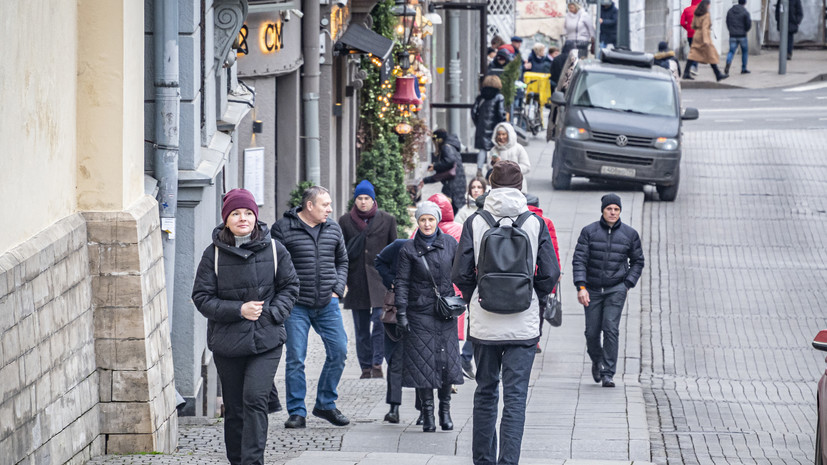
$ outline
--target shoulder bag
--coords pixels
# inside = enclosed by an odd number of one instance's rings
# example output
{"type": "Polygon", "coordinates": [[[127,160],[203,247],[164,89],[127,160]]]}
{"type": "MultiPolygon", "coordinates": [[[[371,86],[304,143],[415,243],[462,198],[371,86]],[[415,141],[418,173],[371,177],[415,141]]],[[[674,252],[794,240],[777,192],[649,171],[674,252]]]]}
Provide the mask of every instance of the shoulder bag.
{"type": "Polygon", "coordinates": [[[560,284],[558,283],[554,293],[550,294],[541,302],[542,306],[542,314],[544,319],[553,327],[559,327],[562,323],[562,305],[560,291],[560,284]]]}
{"type": "Polygon", "coordinates": [[[432,282],[433,288],[437,298],[436,311],[437,316],[447,320],[455,318],[465,313],[466,307],[465,301],[460,296],[451,296],[445,297],[440,294],[436,283],[431,272],[424,254],[421,258],[432,282]]]}
{"type": "Polygon", "coordinates": [[[433,179],[436,181],[441,181],[450,180],[456,177],[457,169],[457,164],[456,163],[448,170],[443,172],[439,172],[433,175],[433,179]]]}
{"type": "Polygon", "coordinates": [[[395,291],[392,289],[388,289],[384,296],[382,313],[380,317],[381,322],[387,324],[395,325],[397,322],[397,309],[395,303],[395,291]]]}

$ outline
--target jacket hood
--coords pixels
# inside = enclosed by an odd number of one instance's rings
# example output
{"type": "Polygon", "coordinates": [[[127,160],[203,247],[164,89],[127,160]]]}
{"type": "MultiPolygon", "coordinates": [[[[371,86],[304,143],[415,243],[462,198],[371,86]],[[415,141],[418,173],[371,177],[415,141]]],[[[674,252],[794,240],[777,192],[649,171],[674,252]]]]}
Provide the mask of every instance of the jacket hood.
{"type": "Polygon", "coordinates": [[[702,0],[692,0],[691,2],[691,6],[696,6],[700,3],[701,3],[702,0]]]}
{"type": "Polygon", "coordinates": [[[448,134],[444,140],[443,144],[451,145],[452,146],[459,152],[461,152],[461,143],[457,136],[454,134],[448,134]]]}
{"type": "Polygon", "coordinates": [[[497,217],[514,217],[528,210],[525,197],[520,190],[512,188],[499,188],[491,190],[485,200],[484,209],[497,217]]]}
{"type": "Polygon", "coordinates": [[[496,125],[493,131],[492,137],[492,141],[495,147],[498,147],[502,149],[509,149],[513,147],[517,142],[516,133],[512,125],[506,122],[501,122],[496,125]],[[504,128],[507,132],[508,136],[508,140],[507,143],[501,146],[496,142],[497,133],[500,128],[504,128]]]}
{"type": "Polygon", "coordinates": [[[501,90],[494,87],[483,87],[481,90],[480,94],[484,99],[489,100],[493,98],[502,91],[499,91],[501,90]]]}
{"type": "Polygon", "coordinates": [[[670,58],[675,56],[675,52],[670,50],[670,51],[663,52],[659,52],[654,54],[654,59],[657,60],[661,60],[670,58]]]}
{"type": "Polygon", "coordinates": [[[448,222],[453,222],[454,216],[452,205],[450,200],[444,194],[438,193],[428,198],[429,201],[433,202],[439,206],[441,213],[441,219],[440,224],[448,222]]]}
{"type": "Polygon", "coordinates": [[[302,207],[297,206],[290,209],[286,211],[283,215],[286,218],[296,219],[298,220],[299,219],[298,214],[298,212],[302,210],[302,207]]]}
{"type": "Polygon", "coordinates": [[[212,241],[215,246],[229,253],[233,253],[242,257],[247,258],[254,252],[270,246],[270,230],[266,223],[257,220],[257,227],[260,233],[260,239],[243,244],[239,247],[231,246],[220,240],[219,234],[225,227],[223,223],[218,225],[212,232],[212,241]]]}

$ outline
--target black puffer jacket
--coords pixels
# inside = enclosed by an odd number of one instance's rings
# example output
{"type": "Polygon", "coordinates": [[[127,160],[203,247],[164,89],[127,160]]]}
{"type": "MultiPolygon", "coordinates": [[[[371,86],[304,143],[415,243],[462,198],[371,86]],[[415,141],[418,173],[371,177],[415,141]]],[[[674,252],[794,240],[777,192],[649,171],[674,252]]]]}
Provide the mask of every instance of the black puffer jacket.
{"type": "Polygon", "coordinates": [[[752,25],[751,16],[747,9],[743,5],[737,4],[729,9],[726,16],[726,24],[730,37],[735,38],[742,38],[746,36],[752,25]]]}
{"type": "MultiPolygon", "coordinates": [[[[794,34],[798,32],[799,26],[803,19],[803,9],[801,0],[789,0],[789,22],[788,29],[789,33],[794,34]]],[[[777,0],[775,8],[775,18],[778,32],[780,32],[781,28],[780,19],[780,10],[781,0],[777,0]]]]}
{"type": "Polygon", "coordinates": [[[286,334],[283,323],[290,313],[299,293],[299,281],[287,250],[280,244],[276,242],[276,254],[278,258],[278,271],[274,273],[274,256],[267,226],[263,223],[258,223],[262,239],[246,243],[238,247],[228,245],[217,239],[223,225],[213,230],[213,243],[206,248],[197,269],[192,295],[193,302],[200,313],[208,319],[207,341],[209,349],[219,355],[233,357],[257,354],[276,348],[285,342],[286,334]],[[241,307],[247,301],[265,301],[264,308],[258,321],[248,320],[241,316],[241,307]],[[215,272],[215,251],[218,247],[218,276],[215,272]]]}
{"type": "MultiPolygon", "coordinates": [[[[438,155],[433,161],[433,165],[434,171],[438,174],[448,171],[456,164],[456,175],[452,178],[441,180],[443,186],[441,192],[452,200],[453,213],[456,213],[465,203],[466,180],[461,155],[461,144],[457,136],[453,134],[448,134],[442,144],[438,155]]],[[[423,178],[424,183],[432,183],[437,182],[436,175],[423,178]]]]}
{"type": "Polygon", "coordinates": [[[320,308],[328,305],[334,292],[341,297],[344,293],[348,271],[348,259],[341,229],[337,223],[330,219],[317,226],[321,228],[316,239],[306,230],[298,216],[301,207],[296,207],[286,212],[273,226],[271,233],[273,238],[284,245],[290,253],[301,284],[297,304],[310,308],[320,308]]]}
{"type": "Polygon", "coordinates": [[[394,283],[397,307],[399,312],[407,314],[411,330],[404,337],[403,377],[402,382],[404,387],[427,388],[439,388],[446,384],[463,384],[460,361],[457,324],[455,319],[445,320],[435,315],[436,298],[430,276],[420,257],[424,256],[442,295],[447,296],[455,295],[451,279],[452,263],[457,246],[455,239],[437,229],[437,237],[432,245],[428,247],[418,231],[413,240],[405,243],[400,250],[397,274],[394,283]]]}
{"type": "Polygon", "coordinates": [[[573,278],[575,286],[585,286],[591,289],[608,288],[624,282],[628,289],[634,287],[640,276],[644,266],[644,256],[639,235],[633,228],[618,220],[611,229],[602,217],[599,221],[590,224],[582,229],[573,255],[573,278]]]}
{"type": "Polygon", "coordinates": [[[474,142],[477,149],[491,150],[493,147],[492,137],[495,126],[501,122],[505,121],[506,114],[504,98],[499,89],[491,87],[482,87],[480,95],[478,95],[472,108],[472,119],[475,125],[475,138],[474,142]]]}

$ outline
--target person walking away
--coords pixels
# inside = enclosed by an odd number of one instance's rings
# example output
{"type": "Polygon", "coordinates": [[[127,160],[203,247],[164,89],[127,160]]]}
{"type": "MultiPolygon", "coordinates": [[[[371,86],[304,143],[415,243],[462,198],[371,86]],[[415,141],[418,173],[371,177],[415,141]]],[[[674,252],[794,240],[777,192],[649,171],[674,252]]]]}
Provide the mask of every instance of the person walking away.
{"type": "MultiPolygon", "coordinates": [[[[690,47],[690,49],[693,42],[695,32],[692,26],[694,18],[694,13],[697,6],[702,0],[691,0],[691,4],[682,11],[680,22],[681,25],[687,33],[687,42],[690,47]]],[[[687,66],[693,76],[697,74],[697,62],[691,67],[687,66]]]]}
{"type": "Polygon", "coordinates": [[[601,0],[600,29],[600,47],[603,48],[609,44],[616,46],[617,42],[617,33],[618,11],[612,0],[601,0]]]}
{"type": "MultiPolygon", "coordinates": [[[[801,0],[789,0],[788,6],[789,10],[788,38],[787,45],[787,60],[791,60],[793,54],[794,36],[798,31],[800,25],[803,19],[803,9],[801,0]]],[[[781,33],[781,26],[780,22],[781,16],[780,11],[781,1],[778,0],[775,7],[775,18],[777,26],[777,30],[781,33]]]]}
{"type": "MultiPolygon", "coordinates": [[[[518,143],[515,130],[511,124],[507,122],[502,122],[496,126],[492,137],[493,147],[491,151],[491,164],[494,165],[500,161],[511,161],[515,162],[519,165],[523,179],[522,191],[525,192],[527,188],[527,181],[525,177],[531,170],[531,165],[529,157],[524,147],[518,143]]],[[[490,176],[491,171],[487,174],[490,176]]]]}
{"type": "Polygon", "coordinates": [[[428,166],[428,171],[435,171],[435,174],[424,178],[421,185],[428,183],[441,182],[442,186],[441,192],[451,199],[453,211],[458,211],[464,203],[465,182],[465,175],[461,155],[461,143],[456,135],[447,133],[445,129],[438,129],[433,132],[436,154],[432,165],[428,166]]]}
{"type": "MultiPolygon", "coordinates": [[[[560,260],[558,238],[556,233],[556,229],[551,219],[543,216],[543,210],[539,208],[539,198],[533,194],[525,194],[528,209],[542,219],[548,230],[557,262],[560,269],[560,260]]],[[[542,317],[542,308],[540,308],[541,317],[540,320],[540,332],[542,336],[542,329],[544,324],[544,320],[542,317]]],[[[536,353],[541,353],[542,351],[538,340],[536,347],[536,353]]]]}
{"type": "Polygon", "coordinates": [[[692,26],[695,32],[687,63],[684,72],[683,79],[689,80],[693,80],[688,70],[696,63],[705,63],[710,65],[716,77],[716,81],[720,81],[729,77],[728,74],[723,73],[718,69],[719,55],[713,44],[711,34],[711,18],[709,10],[710,0],[703,0],[697,6],[695,10],[692,26]]]}
{"type": "Polygon", "coordinates": [[[580,58],[586,58],[588,55],[589,48],[594,38],[594,27],[592,19],[586,11],[575,1],[569,0],[567,7],[568,10],[565,16],[564,25],[564,34],[565,40],[563,50],[563,55],[568,55],[569,51],[576,48],[580,58]]]}
{"type": "MultiPolygon", "coordinates": [[[[402,360],[404,347],[400,340],[401,336],[397,329],[395,324],[384,324],[384,352],[387,363],[386,392],[386,402],[391,407],[383,420],[395,424],[400,423],[399,407],[402,402],[402,360]]],[[[396,239],[379,253],[374,260],[374,265],[382,280],[383,285],[389,290],[394,290],[393,283],[397,273],[399,252],[402,246],[411,239],[396,239]]]]}
{"type": "Polygon", "coordinates": [[[488,185],[484,178],[476,177],[471,180],[468,186],[466,200],[466,204],[458,211],[454,217],[454,222],[461,224],[472,214],[478,210],[475,202],[476,198],[485,193],[488,189],[488,185]]]}
{"type": "Polygon", "coordinates": [[[519,463],[529,380],[535,356],[535,348],[540,336],[539,298],[549,295],[561,275],[546,225],[541,219],[528,210],[525,197],[520,191],[523,181],[519,165],[511,161],[502,161],[496,164],[489,180],[492,188],[486,197],[483,210],[474,214],[465,223],[452,270],[452,278],[469,304],[469,338],[474,344],[474,355],[477,366],[473,413],[472,459],[475,465],[515,465],[519,463]],[[496,273],[488,274],[489,259],[501,266],[516,265],[522,269],[518,286],[506,286],[496,278],[496,273]],[[511,250],[522,249],[522,256],[504,257],[499,261],[490,256],[489,241],[495,237],[511,250]],[[500,425],[499,455],[497,451],[497,410],[501,379],[504,405],[500,425]],[[504,226],[511,225],[510,229],[496,227],[497,222],[504,226]],[[508,236],[509,231],[516,233],[508,236]]]}
{"type": "Polygon", "coordinates": [[[480,93],[476,98],[471,111],[472,120],[475,126],[474,147],[479,150],[477,158],[477,177],[482,177],[482,170],[486,163],[487,154],[493,147],[492,137],[494,128],[497,124],[506,120],[506,114],[504,98],[501,92],[502,84],[499,76],[489,75],[483,79],[480,93]]]}
{"type": "Polygon", "coordinates": [[[526,70],[539,73],[550,73],[552,60],[549,57],[546,52],[546,48],[544,44],[538,42],[534,44],[527,60],[527,64],[525,66],[526,70]]]}
{"type": "Polygon", "coordinates": [[[658,43],[658,52],[654,54],[654,65],[662,67],[670,71],[678,82],[680,81],[681,72],[679,63],[675,55],[674,51],[669,49],[669,45],[665,40],[658,43]]]}
{"type": "Polygon", "coordinates": [[[303,192],[300,206],[287,211],[272,227],[271,235],[289,251],[300,282],[300,290],[298,300],[285,324],[287,334],[285,375],[287,407],[289,415],[284,428],[305,428],[307,411],[305,404],[306,388],[305,366],[308,344],[308,335],[311,325],[324,342],[326,357],[318,382],[316,400],[312,414],[337,426],[349,425],[349,419],[336,408],[337,388],[344,369],[347,352],[347,339],[338,300],[344,294],[348,273],[348,257],[340,226],[328,218],[332,210],[330,192],[322,186],[313,186],[303,192]]]}
{"type": "Polygon", "coordinates": [[[225,409],[224,436],[227,460],[233,465],[246,464],[262,465],[268,430],[268,401],[286,337],[284,325],[299,294],[299,282],[288,252],[283,245],[270,240],[267,224],[258,221],[258,206],[252,194],[245,189],[233,189],[225,195],[221,211],[223,223],[217,226],[212,233],[212,242],[204,251],[196,272],[192,295],[193,302],[199,312],[207,318],[207,344],[213,354],[222,389],[225,409]]]}
{"type": "Polygon", "coordinates": [[[585,307],[585,334],[588,354],[592,362],[591,371],[594,381],[605,387],[615,387],[613,379],[616,367],[620,318],[628,290],[636,285],[644,266],[644,257],[638,232],[619,220],[622,207],[620,197],[614,193],[604,195],[601,200],[601,217],[599,221],[589,224],[582,229],[572,258],[573,280],[577,290],[578,301],[585,307]],[[601,331],[604,342],[601,347],[601,331]]]}
{"type": "Polygon", "coordinates": [[[729,32],[729,51],[727,55],[724,73],[729,74],[730,67],[735,53],[739,46],[741,50],[742,58],[741,74],[748,74],[751,72],[747,69],[748,55],[748,44],[747,33],[751,29],[752,23],[750,14],[745,7],[746,0],[738,0],[738,4],[732,6],[727,13],[726,18],[726,25],[729,32]]]}
{"type": "Polygon", "coordinates": [[[382,368],[384,343],[384,330],[380,320],[385,290],[373,261],[374,257],[397,237],[397,225],[394,217],[378,208],[374,186],[367,180],[362,180],[354,189],[354,203],[350,211],[340,217],[339,222],[345,242],[348,255],[348,267],[347,292],[344,297],[344,309],[352,309],[357,357],[362,373],[360,379],[383,378],[382,368]]]}
{"type": "Polygon", "coordinates": [[[394,282],[397,311],[397,325],[403,336],[403,357],[402,386],[416,388],[421,402],[424,432],[434,432],[436,428],[434,413],[434,389],[438,389],[439,409],[439,423],[442,430],[453,430],[453,424],[450,414],[451,393],[452,385],[464,383],[460,363],[456,320],[438,317],[435,310],[437,303],[436,287],[442,296],[454,296],[454,288],[451,281],[451,268],[457,246],[456,239],[442,232],[437,226],[441,218],[440,208],[432,202],[424,201],[418,207],[415,215],[419,229],[411,241],[403,245],[400,251],[397,274],[394,282]]]}

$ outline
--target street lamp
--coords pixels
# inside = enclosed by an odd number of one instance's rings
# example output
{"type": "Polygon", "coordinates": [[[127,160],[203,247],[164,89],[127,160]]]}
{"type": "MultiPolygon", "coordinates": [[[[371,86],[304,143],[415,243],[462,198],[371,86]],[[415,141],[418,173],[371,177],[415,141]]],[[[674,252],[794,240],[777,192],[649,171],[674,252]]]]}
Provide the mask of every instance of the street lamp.
{"type": "Polygon", "coordinates": [[[404,71],[410,68],[410,56],[407,49],[412,34],[417,13],[415,7],[407,3],[407,0],[396,0],[395,5],[390,12],[398,18],[398,23],[396,27],[396,36],[400,39],[401,51],[397,57],[397,61],[401,69],[404,71]]]}

